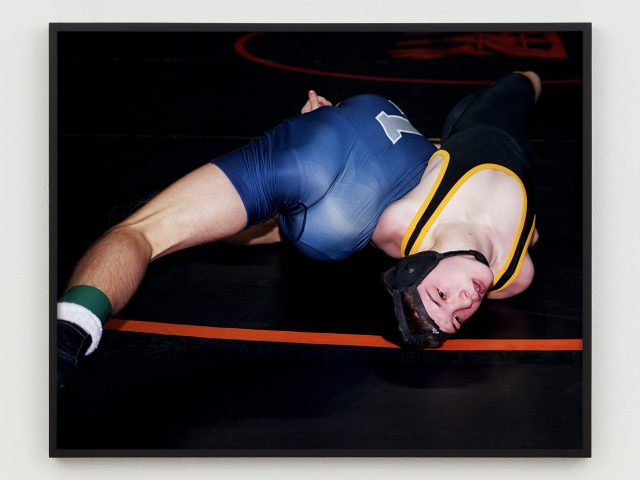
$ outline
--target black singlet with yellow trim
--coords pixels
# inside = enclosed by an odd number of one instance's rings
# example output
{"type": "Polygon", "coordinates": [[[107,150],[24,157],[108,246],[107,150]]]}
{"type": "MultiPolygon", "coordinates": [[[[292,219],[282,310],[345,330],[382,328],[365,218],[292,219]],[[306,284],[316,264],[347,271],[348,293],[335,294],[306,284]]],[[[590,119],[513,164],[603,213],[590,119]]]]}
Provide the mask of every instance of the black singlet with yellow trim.
{"type": "Polygon", "coordinates": [[[476,173],[487,169],[498,170],[506,173],[514,178],[520,186],[523,195],[521,212],[518,229],[506,261],[494,275],[494,282],[489,291],[499,291],[504,289],[516,278],[520,271],[535,228],[535,215],[531,204],[532,200],[528,194],[530,182],[529,176],[522,165],[507,165],[496,156],[490,161],[481,161],[474,165],[455,161],[455,154],[448,150],[438,150],[433,156],[439,155],[444,158],[437,180],[426,200],[414,219],[403,241],[402,250],[403,256],[416,253],[424,237],[448,202],[463,184],[476,173]]]}
{"type": "Polygon", "coordinates": [[[489,291],[496,292],[505,289],[519,274],[535,228],[535,216],[527,190],[528,178],[525,172],[515,170],[495,161],[471,166],[468,164],[461,168],[459,163],[452,160],[450,152],[446,150],[439,150],[432,155],[440,155],[444,158],[436,182],[424,203],[414,218],[402,242],[402,255],[406,256],[416,253],[424,237],[454,194],[467,180],[480,171],[488,169],[501,171],[513,177],[519,183],[522,193],[522,206],[517,233],[513,241],[506,261],[495,274],[493,284],[489,291]]]}
{"type": "MultiPolygon", "coordinates": [[[[449,118],[444,132],[449,134],[443,141],[441,150],[436,151],[431,158],[440,156],[444,158],[434,185],[422,205],[414,217],[402,241],[401,254],[406,256],[417,252],[424,237],[448,202],[462,185],[475,174],[486,169],[499,170],[513,177],[520,186],[522,193],[522,209],[517,230],[506,260],[494,275],[494,281],[490,291],[497,292],[506,288],[519,274],[535,228],[535,217],[533,205],[533,182],[528,157],[531,148],[519,130],[523,122],[526,111],[522,112],[519,119],[512,125],[516,130],[510,131],[498,122],[466,122],[460,121],[470,113],[477,114],[478,108],[488,108],[477,100],[482,100],[482,94],[464,100],[451,112],[455,114],[454,119],[449,118]]],[[[492,109],[491,114],[496,116],[496,110],[492,109]]],[[[491,87],[499,86],[500,82],[491,87]]]]}
{"type": "Polygon", "coordinates": [[[436,151],[431,158],[441,155],[443,159],[437,179],[404,236],[401,249],[402,256],[416,253],[426,234],[448,202],[462,185],[476,173],[487,169],[498,170],[508,174],[519,183],[522,193],[522,208],[517,231],[506,260],[494,275],[494,282],[489,291],[497,292],[504,289],[518,276],[535,229],[535,218],[533,200],[533,180],[528,158],[531,148],[522,131],[525,116],[533,103],[531,85],[523,75],[513,74],[497,82],[473,97],[468,97],[455,106],[447,120],[441,150],[436,151]]]}

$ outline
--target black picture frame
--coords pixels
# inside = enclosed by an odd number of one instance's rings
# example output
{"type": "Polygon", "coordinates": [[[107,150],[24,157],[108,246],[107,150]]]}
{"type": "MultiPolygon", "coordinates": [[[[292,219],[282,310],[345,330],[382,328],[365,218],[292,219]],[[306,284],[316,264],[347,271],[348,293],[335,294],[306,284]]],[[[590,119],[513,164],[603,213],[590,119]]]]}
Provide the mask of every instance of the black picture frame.
{"type": "MultiPolygon", "coordinates": [[[[208,456],[214,457],[315,456],[466,457],[589,457],[591,453],[591,108],[591,24],[585,23],[425,24],[224,24],[52,23],[49,30],[50,62],[50,211],[50,421],[49,454],[53,457],[145,457],[154,456],[185,457],[208,456]],[[571,378],[572,388],[579,388],[579,411],[575,415],[571,428],[578,428],[569,447],[522,446],[498,448],[468,448],[444,446],[440,448],[402,445],[397,448],[384,444],[379,447],[374,445],[332,448],[330,441],[323,446],[299,448],[292,440],[289,447],[237,447],[212,448],[185,441],[179,448],[176,441],[166,445],[138,445],[128,448],[72,445],[60,446],[62,418],[56,393],[56,302],[70,273],[72,255],[97,238],[97,228],[106,224],[97,222],[86,229],[70,230],[66,219],[67,212],[60,210],[61,202],[67,206],[69,199],[63,197],[65,187],[70,182],[69,171],[61,167],[61,140],[68,142],[73,135],[95,137],[106,133],[98,131],[106,125],[86,117],[87,124],[70,135],[65,129],[73,115],[88,110],[77,107],[84,102],[94,102],[103,95],[108,100],[97,101],[98,108],[104,108],[106,101],[117,97],[118,92],[106,92],[89,88],[76,92],[69,88],[68,77],[60,73],[66,66],[65,49],[79,42],[88,35],[130,35],[142,44],[131,44],[131,58],[117,58],[109,50],[107,40],[99,44],[106,48],[98,53],[103,60],[131,66],[133,73],[136,69],[135,58],[141,59],[158,71],[184,53],[177,45],[163,61],[144,57],[144,43],[150,35],[236,34],[242,36],[251,32],[280,35],[280,39],[274,45],[287,46],[284,36],[298,33],[367,35],[418,32],[424,33],[523,32],[560,32],[580,36],[580,91],[581,109],[576,148],[580,148],[581,167],[578,179],[581,210],[575,224],[580,226],[580,264],[574,266],[580,277],[579,293],[580,311],[581,349],[562,356],[565,363],[578,366],[579,377],[571,378]],[[71,250],[64,250],[70,242],[74,244],[71,250]],[[82,98],[74,97],[75,93],[89,96],[82,98]]],[[[457,365],[479,360],[485,366],[496,365],[502,356],[461,354],[460,358],[450,357],[434,362],[438,368],[443,363],[457,365]]],[[[520,352],[502,355],[503,359],[512,357],[529,364],[547,365],[543,353],[520,352]]],[[[140,112],[133,108],[122,121],[129,136],[144,135],[131,128],[140,112]]],[[[253,63],[264,68],[271,68],[280,62],[256,54],[253,63]]],[[[369,79],[357,77],[361,74],[351,71],[345,78],[355,81],[379,81],[381,76],[378,72],[369,79]]],[[[76,48],[74,59],[91,60],[91,49],[76,48]]],[[[256,112],[268,129],[276,118],[269,112],[256,112]]],[[[294,72],[311,75],[318,70],[309,65],[289,69],[294,72]]],[[[409,353],[392,361],[410,363],[416,359],[415,354],[409,353]]],[[[160,121],[157,132],[169,137],[173,134],[160,121]]],[[[203,61],[204,49],[191,59],[192,64],[203,61]]],[[[416,89],[416,84],[408,81],[398,83],[416,89]]],[[[165,111],[169,115],[176,113],[174,105],[165,111]]],[[[229,66],[220,58],[221,72],[229,66]]],[[[252,83],[245,79],[239,88],[245,88],[252,83]]],[[[187,121],[183,133],[194,126],[187,121]]],[[[363,362],[364,357],[355,355],[356,362],[363,362]]],[[[94,71],[87,74],[89,79],[98,74],[94,71]]],[[[287,69],[275,70],[283,76],[287,69]]],[[[196,129],[193,138],[203,134],[196,129]]],[[[81,209],[73,215],[78,216],[86,210],[81,209]]],[[[300,352],[290,353],[294,357],[299,358],[300,352]]],[[[107,135],[117,136],[118,132],[111,131],[107,135]]],[[[350,362],[347,354],[341,362],[350,362]]],[[[550,381],[563,380],[561,376],[550,381]]],[[[82,199],[89,204],[94,200],[82,199]]],[[[185,113],[178,108],[177,114],[185,113]]],[[[168,41],[165,46],[172,49],[168,41]]]]}

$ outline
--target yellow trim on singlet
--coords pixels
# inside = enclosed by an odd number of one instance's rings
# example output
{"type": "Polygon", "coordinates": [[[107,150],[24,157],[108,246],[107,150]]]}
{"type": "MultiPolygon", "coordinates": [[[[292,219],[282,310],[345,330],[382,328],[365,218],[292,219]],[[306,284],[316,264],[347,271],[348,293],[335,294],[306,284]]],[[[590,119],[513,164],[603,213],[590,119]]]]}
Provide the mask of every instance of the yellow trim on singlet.
{"type": "MultiPolygon", "coordinates": [[[[418,222],[429,205],[439,186],[449,165],[450,155],[446,150],[438,150],[432,154],[429,161],[439,154],[443,157],[443,161],[436,179],[433,185],[417,213],[416,214],[404,235],[402,240],[400,253],[401,257],[404,257],[403,251],[404,252],[411,235],[415,229],[418,222]]],[[[421,234],[414,244],[414,247],[420,244],[426,233],[426,229],[423,229],[421,234]]],[[[414,253],[412,248],[411,254],[414,253]]]]}
{"type": "MultiPolygon", "coordinates": [[[[527,252],[532,238],[534,233],[535,229],[536,216],[534,215],[531,228],[521,254],[516,268],[514,272],[504,285],[500,288],[491,292],[493,293],[502,291],[506,288],[519,276],[527,252]]],[[[494,284],[496,283],[494,280],[494,284]]]]}
{"type": "MultiPolygon", "coordinates": [[[[494,285],[506,271],[515,253],[522,231],[526,217],[527,207],[527,197],[526,190],[522,181],[513,171],[501,165],[489,163],[476,166],[464,174],[454,185],[445,196],[422,229],[411,249],[409,255],[416,253],[422,242],[425,236],[441,212],[446,206],[448,202],[460,187],[473,175],[483,170],[491,169],[501,171],[507,174],[516,180],[521,189],[522,195],[522,206],[519,223],[515,237],[506,260],[500,269],[494,276],[494,285]]],[[[438,178],[425,201],[416,214],[403,238],[401,254],[422,215],[428,206],[435,193],[435,191],[439,185],[449,160],[450,156],[445,150],[439,150],[433,154],[445,153],[446,163],[445,168],[441,168],[438,178]]],[[[518,266],[518,272],[524,257],[523,254],[518,266]]],[[[508,283],[512,282],[516,275],[514,274],[508,283]]]]}

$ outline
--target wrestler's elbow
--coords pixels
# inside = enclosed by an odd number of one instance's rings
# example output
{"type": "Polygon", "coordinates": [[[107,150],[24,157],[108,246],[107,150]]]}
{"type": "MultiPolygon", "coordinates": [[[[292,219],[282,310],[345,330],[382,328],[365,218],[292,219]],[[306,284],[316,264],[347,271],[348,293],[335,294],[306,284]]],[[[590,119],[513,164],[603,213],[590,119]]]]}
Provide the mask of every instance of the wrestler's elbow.
{"type": "Polygon", "coordinates": [[[536,244],[539,238],[539,234],[537,228],[535,228],[534,231],[530,246],[534,246],[536,244]]]}
{"type": "Polygon", "coordinates": [[[535,269],[532,261],[529,255],[526,254],[525,259],[518,275],[507,287],[499,291],[489,293],[487,298],[492,299],[502,299],[514,296],[526,290],[532,283],[535,273],[535,269]]]}

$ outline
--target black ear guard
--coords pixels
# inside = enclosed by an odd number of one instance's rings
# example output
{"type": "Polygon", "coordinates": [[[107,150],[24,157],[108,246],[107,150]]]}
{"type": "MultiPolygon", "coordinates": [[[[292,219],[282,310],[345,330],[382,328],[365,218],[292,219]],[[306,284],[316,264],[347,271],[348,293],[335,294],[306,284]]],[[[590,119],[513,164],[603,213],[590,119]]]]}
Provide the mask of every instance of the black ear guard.
{"type": "Polygon", "coordinates": [[[386,288],[393,297],[395,313],[401,338],[399,343],[406,348],[438,348],[452,335],[442,331],[428,314],[418,293],[417,287],[442,259],[456,255],[471,255],[479,261],[488,266],[488,262],[482,253],[472,250],[447,252],[443,254],[433,251],[420,252],[403,258],[393,267],[384,273],[383,278],[386,288]]]}

